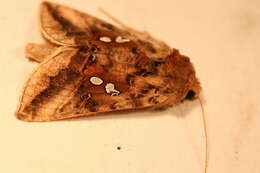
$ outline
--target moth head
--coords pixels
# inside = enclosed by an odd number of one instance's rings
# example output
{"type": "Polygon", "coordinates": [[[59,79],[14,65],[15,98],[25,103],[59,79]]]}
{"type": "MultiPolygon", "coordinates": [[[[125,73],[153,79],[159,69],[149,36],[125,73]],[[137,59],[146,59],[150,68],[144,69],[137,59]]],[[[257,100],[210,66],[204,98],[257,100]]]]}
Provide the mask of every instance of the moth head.
{"type": "Polygon", "coordinates": [[[173,90],[177,91],[178,99],[182,101],[187,100],[193,100],[197,98],[201,90],[200,84],[196,76],[196,74],[193,66],[189,58],[180,54],[178,50],[174,50],[172,54],[166,59],[166,66],[168,74],[171,78],[171,85],[173,88],[173,90]]]}

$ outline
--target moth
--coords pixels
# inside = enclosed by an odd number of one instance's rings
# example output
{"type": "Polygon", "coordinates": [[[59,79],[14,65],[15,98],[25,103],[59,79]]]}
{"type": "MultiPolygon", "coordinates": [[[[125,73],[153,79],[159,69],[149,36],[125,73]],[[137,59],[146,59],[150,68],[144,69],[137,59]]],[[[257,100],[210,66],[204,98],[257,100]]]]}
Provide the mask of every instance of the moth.
{"type": "Polygon", "coordinates": [[[16,117],[20,120],[27,121],[51,121],[75,117],[95,115],[96,114],[124,110],[150,109],[154,110],[159,109],[165,109],[179,104],[186,100],[192,100],[197,98],[201,90],[200,84],[196,76],[194,68],[188,57],[180,54],[178,50],[170,47],[163,42],[154,38],[149,33],[138,31],[122,24],[117,26],[106,22],[93,16],[59,4],[44,1],[46,2],[41,3],[39,16],[41,33],[46,42],[42,44],[30,43],[26,46],[26,57],[39,63],[38,67],[31,75],[25,84],[16,113],[16,117]]]}

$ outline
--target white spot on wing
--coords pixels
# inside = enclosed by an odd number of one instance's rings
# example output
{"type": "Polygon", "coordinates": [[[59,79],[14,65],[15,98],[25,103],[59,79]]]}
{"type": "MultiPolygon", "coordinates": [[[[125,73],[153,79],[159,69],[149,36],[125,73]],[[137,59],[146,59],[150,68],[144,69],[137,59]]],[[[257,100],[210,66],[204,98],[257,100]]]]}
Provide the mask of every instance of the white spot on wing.
{"type": "Polygon", "coordinates": [[[99,40],[104,42],[108,42],[107,43],[112,41],[111,38],[104,36],[102,37],[100,37],[99,40]]]}
{"type": "Polygon", "coordinates": [[[125,38],[120,37],[122,36],[117,36],[115,41],[118,43],[121,43],[130,42],[130,40],[125,38]]]}
{"type": "Polygon", "coordinates": [[[103,81],[101,78],[97,77],[92,77],[91,76],[90,81],[93,85],[100,85],[104,82],[103,81]]]}
{"type": "Polygon", "coordinates": [[[112,83],[107,83],[105,87],[106,92],[112,96],[116,96],[120,94],[120,92],[119,91],[115,89],[115,85],[112,83]]]}

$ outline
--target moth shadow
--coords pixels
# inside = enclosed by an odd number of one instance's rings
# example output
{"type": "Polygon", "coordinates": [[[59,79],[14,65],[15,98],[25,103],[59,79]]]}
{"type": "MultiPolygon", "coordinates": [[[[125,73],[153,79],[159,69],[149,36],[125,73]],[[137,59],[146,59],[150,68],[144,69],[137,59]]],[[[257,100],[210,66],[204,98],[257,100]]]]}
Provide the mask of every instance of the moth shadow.
{"type": "Polygon", "coordinates": [[[161,110],[152,110],[148,108],[146,109],[126,110],[121,110],[113,112],[103,113],[99,113],[95,115],[78,117],[62,120],[60,121],[89,121],[102,120],[121,119],[142,119],[153,118],[161,116],[172,116],[178,118],[184,118],[190,114],[196,107],[200,107],[200,103],[196,100],[197,101],[187,101],[182,104],[175,107],[163,109],[161,110]]]}

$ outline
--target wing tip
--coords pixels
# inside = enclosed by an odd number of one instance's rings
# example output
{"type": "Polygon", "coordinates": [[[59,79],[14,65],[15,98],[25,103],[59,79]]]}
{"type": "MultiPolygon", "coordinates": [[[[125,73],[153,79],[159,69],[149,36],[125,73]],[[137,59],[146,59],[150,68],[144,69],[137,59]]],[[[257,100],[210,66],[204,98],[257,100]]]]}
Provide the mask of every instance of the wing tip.
{"type": "Polygon", "coordinates": [[[30,115],[22,113],[19,109],[16,113],[15,111],[15,117],[19,120],[27,122],[33,122],[32,117],[30,115]]]}
{"type": "Polygon", "coordinates": [[[19,109],[16,113],[15,111],[15,116],[18,120],[26,122],[45,122],[54,121],[57,119],[51,119],[47,117],[39,116],[35,116],[31,114],[25,113],[20,110],[19,109]]]}

